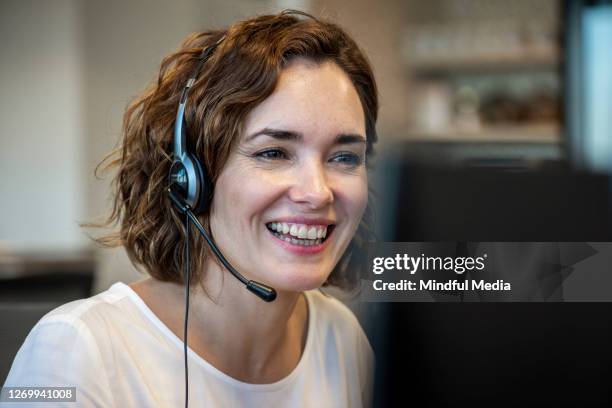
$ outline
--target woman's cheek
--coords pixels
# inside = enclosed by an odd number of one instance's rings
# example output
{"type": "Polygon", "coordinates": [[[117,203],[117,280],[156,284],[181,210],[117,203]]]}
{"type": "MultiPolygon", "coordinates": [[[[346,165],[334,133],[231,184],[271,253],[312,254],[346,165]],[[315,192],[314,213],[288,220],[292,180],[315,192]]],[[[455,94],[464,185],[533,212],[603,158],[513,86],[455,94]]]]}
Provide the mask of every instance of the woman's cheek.
{"type": "Polygon", "coordinates": [[[216,190],[222,190],[226,196],[224,203],[226,209],[231,209],[233,213],[238,208],[246,207],[252,209],[256,206],[254,204],[264,199],[267,185],[266,178],[264,177],[243,159],[235,159],[229,163],[227,167],[218,181],[216,190]]]}
{"type": "Polygon", "coordinates": [[[368,203],[368,186],[367,175],[365,175],[357,181],[352,185],[350,190],[346,193],[350,202],[351,210],[350,216],[360,221],[368,203]]]}

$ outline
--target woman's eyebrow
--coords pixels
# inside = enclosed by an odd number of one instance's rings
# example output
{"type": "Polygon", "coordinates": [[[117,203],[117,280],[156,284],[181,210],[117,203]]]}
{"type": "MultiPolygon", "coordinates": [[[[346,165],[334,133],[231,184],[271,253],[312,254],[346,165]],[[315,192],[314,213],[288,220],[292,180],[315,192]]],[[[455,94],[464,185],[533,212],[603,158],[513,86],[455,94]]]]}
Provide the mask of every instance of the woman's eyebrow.
{"type": "MultiPolygon", "coordinates": [[[[264,135],[280,140],[297,141],[303,141],[303,136],[301,133],[292,131],[267,128],[265,128],[250,135],[246,138],[245,142],[249,142],[259,136],[264,135]]],[[[334,140],[334,144],[345,144],[366,143],[366,138],[359,134],[338,134],[334,140]]]]}
{"type": "Polygon", "coordinates": [[[259,136],[264,135],[280,140],[300,141],[303,140],[303,135],[300,133],[291,131],[274,129],[270,128],[265,128],[258,131],[248,136],[245,141],[249,142],[259,136]]]}
{"type": "Polygon", "coordinates": [[[340,134],[336,136],[334,143],[335,144],[350,144],[361,143],[366,144],[366,138],[363,136],[359,134],[340,134]]]}

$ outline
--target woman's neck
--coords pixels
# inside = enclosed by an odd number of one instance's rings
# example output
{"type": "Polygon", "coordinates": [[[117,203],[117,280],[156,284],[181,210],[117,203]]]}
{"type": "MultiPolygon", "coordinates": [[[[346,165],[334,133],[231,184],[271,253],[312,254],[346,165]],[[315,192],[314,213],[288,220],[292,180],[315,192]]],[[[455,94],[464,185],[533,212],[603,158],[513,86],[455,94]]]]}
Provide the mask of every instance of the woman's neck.
{"type": "MultiPolygon", "coordinates": [[[[305,297],[300,293],[279,291],[276,300],[271,303],[266,303],[250,292],[240,283],[214,265],[209,268],[206,280],[200,285],[193,286],[190,293],[188,344],[191,349],[212,365],[235,379],[250,383],[268,383],[277,381],[288,375],[300,361],[307,334],[308,309],[305,297]],[[207,294],[202,287],[206,287],[207,294]]],[[[183,286],[150,278],[130,285],[149,307],[172,332],[182,340],[183,336],[185,294],[183,286]]]]}

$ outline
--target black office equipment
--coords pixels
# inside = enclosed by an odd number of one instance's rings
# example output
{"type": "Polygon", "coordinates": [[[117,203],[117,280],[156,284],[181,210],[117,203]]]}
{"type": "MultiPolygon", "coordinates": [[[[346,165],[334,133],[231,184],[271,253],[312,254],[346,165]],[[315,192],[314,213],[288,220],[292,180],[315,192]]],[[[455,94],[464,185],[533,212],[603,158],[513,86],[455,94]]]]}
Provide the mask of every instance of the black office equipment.
{"type": "MultiPolygon", "coordinates": [[[[414,406],[425,407],[456,406],[484,407],[527,406],[610,406],[612,373],[612,303],[388,303],[375,305],[375,324],[368,326],[377,358],[377,370],[374,406],[414,406]]],[[[386,167],[396,173],[388,173],[389,185],[381,186],[386,228],[383,239],[389,241],[513,241],[522,242],[545,241],[612,241],[610,209],[610,180],[608,176],[573,172],[567,169],[535,170],[489,166],[467,167],[414,166],[395,149],[397,162],[386,167]]]]}

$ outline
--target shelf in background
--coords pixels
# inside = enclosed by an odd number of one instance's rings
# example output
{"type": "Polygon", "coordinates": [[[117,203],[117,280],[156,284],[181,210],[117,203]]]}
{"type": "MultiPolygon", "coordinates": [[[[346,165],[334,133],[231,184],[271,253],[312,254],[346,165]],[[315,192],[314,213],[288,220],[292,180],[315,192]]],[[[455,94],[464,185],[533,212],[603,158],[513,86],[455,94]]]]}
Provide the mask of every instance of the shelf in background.
{"type": "Polygon", "coordinates": [[[550,50],[544,50],[516,53],[518,52],[489,54],[480,56],[468,57],[429,58],[411,61],[407,61],[407,66],[414,71],[415,75],[438,75],[471,72],[486,72],[527,70],[536,69],[556,69],[559,64],[559,56],[557,50],[550,50]]]}
{"type": "Polygon", "coordinates": [[[410,131],[406,136],[406,140],[418,142],[452,142],[485,143],[542,143],[557,144],[561,142],[561,130],[559,125],[555,124],[534,124],[532,125],[494,126],[484,128],[475,132],[450,131],[444,132],[424,132],[410,131]]]}

